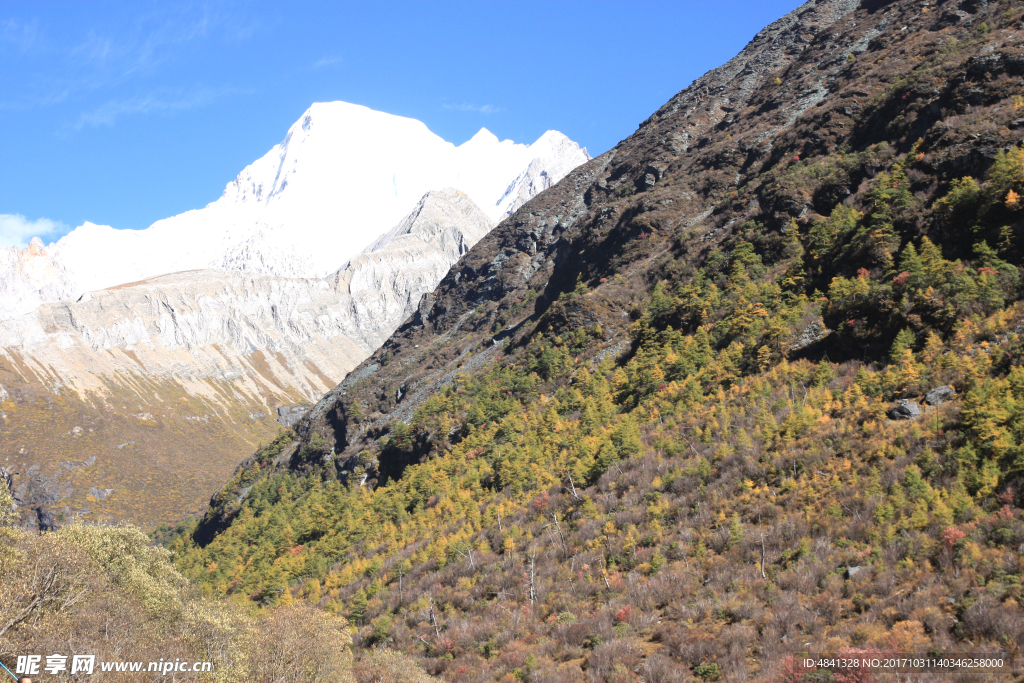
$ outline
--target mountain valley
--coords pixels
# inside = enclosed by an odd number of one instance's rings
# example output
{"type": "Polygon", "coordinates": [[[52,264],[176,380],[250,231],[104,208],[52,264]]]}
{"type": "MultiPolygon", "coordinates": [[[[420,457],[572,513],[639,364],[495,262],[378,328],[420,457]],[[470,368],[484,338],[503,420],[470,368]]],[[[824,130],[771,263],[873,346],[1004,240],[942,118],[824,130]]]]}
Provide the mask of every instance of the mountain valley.
{"type": "MultiPolygon", "coordinates": [[[[259,227],[238,257],[252,272],[211,269],[148,278],[0,322],[11,342],[0,370],[5,413],[33,403],[37,424],[64,398],[103,391],[145,428],[222,411],[215,438],[228,443],[230,425],[261,421],[260,445],[218,483],[206,509],[152,532],[153,548],[132,528],[71,524],[43,536],[10,528],[14,510],[0,476],[0,576],[17,589],[0,594],[0,656],[43,642],[93,642],[108,652],[124,646],[215,662],[217,680],[454,683],[686,683],[700,681],[1024,681],[1024,4],[1010,0],[810,0],[760,31],[739,54],[678,92],[613,149],[555,175],[531,160],[485,201],[456,183],[426,191],[330,273],[272,250],[280,234],[259,227]],[[861,661],[976,657],[1000,664],[870,667],[861,661]],[[35,591],[38,566],[60,567],[59,577],[90,577],[62,591],[35,591]],[[117,605],[87,585],[112,586],[135,608],[112,620],[117,605]],[[40,595],[90,595],[92,602],[38,604],[40,595]],[[274,403],[311,405],[281,411],[288,429],[271,430],[274,403]],[[271,251],[282,271],[258,272],[271,251]],[[33,355],[11,352],[45,338],[33,355]]],[[[107,492],[85,476],[102,462],[65,458],[58,485],[107,492]]],[[[61,440],[88,443],[100,421],[57,424],[61,440]]],[[[244,182],[237,192],[262,201],[268,186],[244,182]]],[[[38,271],[61,282],[58,263],[38,271]]]]}

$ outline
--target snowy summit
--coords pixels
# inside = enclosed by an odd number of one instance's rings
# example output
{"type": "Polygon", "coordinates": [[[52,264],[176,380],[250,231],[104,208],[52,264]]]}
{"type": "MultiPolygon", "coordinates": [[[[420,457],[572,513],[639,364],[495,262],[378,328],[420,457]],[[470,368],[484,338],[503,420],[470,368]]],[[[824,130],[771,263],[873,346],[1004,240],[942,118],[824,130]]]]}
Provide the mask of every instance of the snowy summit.
{"type": "Polygon", "coordinates": [[[585,150],[557,131],[548,131],[531,145],[500,140],[485,128],[458,147],[431,132],[422,122],[343,102],[315,103],[290,127],[283,141],[245,169],[226,187],[222,197],[205,207],[164,219],[143,230],[120,230],[87,222],[46,248],[37,239],[27,249],[0,249],[0,319],[29,311],[41,303],[77,298],[86,292],[180,271],[210,268],[247,271],[289,277],[320,277],[333,272],[402,220],[427,192],[451,187],[463,191],[495,225],[536,193],[552,185],[590,157],[585,150]]]}

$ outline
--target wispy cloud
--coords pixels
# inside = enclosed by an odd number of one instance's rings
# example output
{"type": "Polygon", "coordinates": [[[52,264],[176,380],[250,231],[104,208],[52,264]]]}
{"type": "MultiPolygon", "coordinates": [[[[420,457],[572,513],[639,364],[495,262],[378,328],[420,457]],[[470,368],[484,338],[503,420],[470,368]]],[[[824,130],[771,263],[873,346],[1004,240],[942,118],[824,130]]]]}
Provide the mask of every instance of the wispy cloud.
{"type": "Polygon", "coordinates": [[[324,56],[312,65],[312,69],[318,69],[343,63],[344,59],[339,56],[324,56]]]}
{"type": "Polygon", "coordinates": [[[90,62],[98,66],[105,66],[114,59],[121,57],[127,52],[126,46],[117,44],[113,39],[107,36],[101,36],[91,32],[82,43],[70,48],[70,55],[81,63],[81,61],[90,62]]]}
{"type": "Polygon", "coordinates": [[[486,104],[479,106],[472,104],[463,103],[461,104],[444,104],[443,107],[448,110],[473,112],[487,114],[497,113],[503,110],[490,104],[486,104]]]}
{"type": "MultiPolygon", "coordinates": [[[[27,109],[77,101],[85,108],[96,107],[102,92],[110,99],[134,97],[136,106],[146,99],[145,90],[139,91],[138,84],[167,70],[167,65],[202,48],[200,44],[213,40],[243,42],[257,32],[258,24],[241,22],[214,3],[188,6],[162,5],[124,19],[113,26],[84,26],[75,38],[56,37],[39,28],[36,22],[0,18],[0,55],[9,54],[15,49],[35,55],[30,67],[37,71],[42,63],[48,65],[37,76],[22,79],[0,90],[0,110],[27,109]],[[122,93],[127,87],[135,92],[122,93]]],[[[65,130],[86,126],[92,111],[84,115],[85,119],[79,123],[65,126],[65,130]]],[[[101,106],[110,111],[118,109],[115,102],[101,106]]],[[[132,103],[121,102],[122,106],[131,107],[132,103]]]]}
{"type": "Polygon", "coordinates": [[[252,38],[260,29],[260,23],[255,20],[250,20],[245,23],[238,23],[238,18],[234,18],[231,22],[228,22],[224,29],[228,38],[235,42],[243,42],[252,38]]]}
{"type": "Polygon", "coordinates": [[[112,126],[118,118],[127,115],[158,113],[169,114],[193,109],[208,105],[221,97],[248,92],[237,88],[223,87],[225,88],[205,88],[186,93],[154,93],[122,100],[111,100],[90,111],[82,113],[77,121],[68,127],[72,130],[79,131],[86,127],[112,126]]]}
{"type": "Polygon", "coordinates": [[[207,36],[214,21],[206,8],[201,13],[189,15],[184,12],[160,17],[148,16],[142,18],[132,27],[117,33],[115,37],[90,30],[84,39],[68,51],[74,63],[83,67],[104,83],[115,82],[139,72],[151,72],[156,66],[177,54],[181,46],[207,36]]]}
{"type": "Polygon", "coordinates": [[[36,23],[31,23],[19,21],[12,19],[9,19],[0,21],[0,44],[4,44],[11,45],[23,52],[27,52],[33,48],[37,42],[38,38],[38,27],[36,23]]]}
{"type": "Polygon", "coordinates": [[[34,235],[43,238],[51,237],[67,232],[68,226],[60,222],[45,218],[30,220],[19,214],[0,214],[0,246],[8,247],[13,246],[24,248],[34,235]]]}

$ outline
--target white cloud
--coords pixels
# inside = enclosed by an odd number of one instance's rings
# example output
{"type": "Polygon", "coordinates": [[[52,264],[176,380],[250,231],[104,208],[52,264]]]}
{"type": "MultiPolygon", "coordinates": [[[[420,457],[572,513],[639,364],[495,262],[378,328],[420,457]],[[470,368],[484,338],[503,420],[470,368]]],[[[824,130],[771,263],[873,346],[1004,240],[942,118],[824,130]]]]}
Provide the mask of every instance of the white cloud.
{"type": "Polygon", "coordinates": [[[13,246],[24,248],[34,235],[44,239],[67,232],[68,226],[60,222],[45,218],[40,218],[36,220],[28,220],[25,216],[17,214],[0,214],[0,246],[8,247],[13,246]]]}
{"type": "Polygon", "coordinates": [[[443,106],[445,109],[457,111],[466,111],[487,114],[499,113],[501,109],[490,104],[486,104],[479,106],[464,103],[462,104],[444,104],[443,106]]]}
{"type": "Polygon", "coordinates": [[[205,7],[197,13],[188,9],[166,11],[144,16],[134,27],[124,29],[112,35],[99,34],[90,29],[83,40],[69,50],[69,56],[102,84],[108,82],[118,82],[137,72],[151,73],[155,67],[180,52],[185,44],[207,36],[211,23],[208,11],[205,7]]]}
{"type": "Polygon", "coordinates": [[[317,69],[342,63],[345,60],[339,56],[325,56],[313,64],[313,69],[317,69]]]}

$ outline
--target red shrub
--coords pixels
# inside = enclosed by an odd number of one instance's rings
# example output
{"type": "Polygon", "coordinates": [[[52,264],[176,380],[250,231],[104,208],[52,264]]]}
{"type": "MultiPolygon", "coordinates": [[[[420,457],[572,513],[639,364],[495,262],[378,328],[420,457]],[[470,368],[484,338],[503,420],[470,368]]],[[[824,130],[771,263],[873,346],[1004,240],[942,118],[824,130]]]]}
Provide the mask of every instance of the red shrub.
{"type": "Polygon", "coordinates": [[[948,548],[951,548],[966,537],[966,533],[955,527],[947,527],[941,534],[941,539],[944,546],[948,548]]]}
{"type": "Polygon", "coordinates": [[[619,610],[616,614],[614,618],[615,623],[628,622],[631,616],[632,610],[631,604],[619,610]]]}

